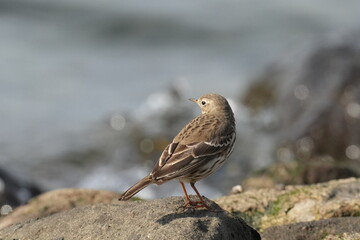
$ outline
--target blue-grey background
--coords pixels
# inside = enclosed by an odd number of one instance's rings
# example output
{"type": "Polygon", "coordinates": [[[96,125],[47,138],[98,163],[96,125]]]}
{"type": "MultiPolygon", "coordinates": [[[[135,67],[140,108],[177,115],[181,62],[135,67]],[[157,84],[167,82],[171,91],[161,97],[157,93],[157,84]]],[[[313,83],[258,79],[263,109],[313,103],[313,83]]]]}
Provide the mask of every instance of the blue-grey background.
{"type": "MultiPolygon", "coordinates": [[[[122,191],[148,172],[158,153],[149,154],[155,146],[151,139],[139,140],[141,147],[147,154],[148,161],[138,161],[130,146],[135,142],[129,140],[133,130],[127,130],[128,126],[140,125],[146,136],[160,132],[157,128],[165,128],[159,118],[153,117],[169,109],[183,107],[187,114],[177,127],[169,128],[169,136],[174,136],[184,123],[192,118],[199,111],[185,99],[209,92],[219,92],[230,99],[236,112],[239,130],[247,128],[247,113],[237,100],[253,77],[267,65],[292,53],[306,51],[307,47],[320,39],[334,38],[359,27],[360,2],[356,0],[342,1],[329,0],[313,1],[308,0],[298,1],[275,0],[271,1],[247,0],[165,1],[65,0],[1,0],[0,8],[0,166],[15,174],[35,183],[46,190],[64,187],[84,187],[122,191]],[[81,154],[89,150],[100,149],[100,158],[109,158],[103,162],[97,160],[73,165],[66,158],[75,154],[81,154]],[[176,89],[180,94],[180,106],[171,99],[168,89],[176,89]]],[[[225,174],[213,176],[208,182],[199,184],[202,193],[210,197],[215,197],[226,192],[244,176],[243,164],[249,169],[264,166],[272,160],[265,150],[267,138],[260,143],[251,143],[245,146],[262,145],[253,149],[254,158],[241,158],[241,152],[231,158],[241,159],[225,174]],[[224,186],[215,184],[225,179],[233,179],[224,186]]],[[[149,198],[181,193],[181,188],[174,183],[166,187],[145,189],[140,195],[149,198]]],[[[247,138],[239,136],[239,142],[246,142],[247,138]]]]}

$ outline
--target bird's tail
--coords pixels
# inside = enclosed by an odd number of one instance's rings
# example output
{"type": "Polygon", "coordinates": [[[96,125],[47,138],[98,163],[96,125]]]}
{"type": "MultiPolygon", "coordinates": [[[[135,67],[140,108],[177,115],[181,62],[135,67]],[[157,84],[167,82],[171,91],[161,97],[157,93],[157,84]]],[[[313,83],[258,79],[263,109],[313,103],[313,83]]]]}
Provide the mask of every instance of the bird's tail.
{"type": "Polygon", "coordinates": [[[153,183],[153,180],[149,177],[151,176],[146,176],[134,185],[128,189],[128,190],[123,193],[119,199],[121,201],[125,201],[129,199],[144,188],[148,186],[149,184],[153,183]]]}

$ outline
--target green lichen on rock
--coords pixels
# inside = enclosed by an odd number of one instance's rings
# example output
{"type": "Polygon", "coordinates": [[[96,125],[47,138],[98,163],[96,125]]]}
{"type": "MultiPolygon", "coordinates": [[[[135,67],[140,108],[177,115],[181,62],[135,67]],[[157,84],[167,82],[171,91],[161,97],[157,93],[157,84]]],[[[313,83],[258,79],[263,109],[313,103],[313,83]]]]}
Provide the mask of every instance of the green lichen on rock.
{"type": "Polygon", "coordinates": [[[282,190],[268,189],[250,190],[240,194],[232,195],[220,198],[216,201],[221,207],[242,217],[251,225],[255,228],[261,231],[273,226],[326,219],[337,217],[359,216],[360,212],[360,179],[350,178],[349,179],[337,180],[319,184],[300,186],[289,186],[282,190]]]}
{"type": "Polygon", "coordinates": [[[271,226],[300,222],[309,221],[332,218],[335,217],[358,216],[360,212],[360,180],[352,178],[350,179],[340,180],[300,187],[294,190],[289,191],[283,194],[279,195],[277,199],[269,205],[261,221],[260,229],[265,229],[271,226]],[[348,197],[352,194],[351,198],[348,197]]]}
{"type": "Polygon", "coordinates": [[[216,200],[216,203],[220,205],[224,209],[228,211],[233,213],[242,218],[250,225],[257,229],[258,229],[261,224],[261,220],[266,211],[267,206],[272,202],[276,200],[278,196],[285,192],[284,190],[268,189],[260,189],[256,190],[251,190],[244,192],[240,194],[236,194],[223,197],[216,200]]]}
{"type": "Polygon", "coordinates": [[[294,196],[298,196],[298,195],[301,190],[302,189],[295,189],[293,190],[287,191],[284,193],[278,196],[276,200],[271,203],[267,208],[266,215],[271,216],[277,216],[281,214],[282,212],[286,213],[291,207],[289,203],[290,203],[290,198],[291,200],[294,196]]]}

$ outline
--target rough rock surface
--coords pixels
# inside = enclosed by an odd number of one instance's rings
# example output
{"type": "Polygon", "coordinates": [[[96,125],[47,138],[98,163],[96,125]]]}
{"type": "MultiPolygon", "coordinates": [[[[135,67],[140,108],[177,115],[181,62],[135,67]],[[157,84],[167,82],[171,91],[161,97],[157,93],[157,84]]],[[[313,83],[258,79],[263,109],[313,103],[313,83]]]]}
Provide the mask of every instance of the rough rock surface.
{"type": "Polygon", "coordinates": [[[17,223],[34,218],[39,218],[43,217],[62,211],[81,206],[94,204],[99,203],[110,203],[113,199],[117,199],[121,194],[113,192],[99,190],[81,189],[70,188],[68,189],[61,189],[48,192],[44,193],[33,199],[27,204],[16,208],[13,212],[6,216],[0,219],[0,229],[1,229],[15,223],[17,223]]]}
{"type": "Polygon", "coordinates": [[[269,189],[251,190],[240,194],[232,195],[219,198],[216,202],[224,209],[239,215],[254,227],[262,231],[270,227],[279,225],[297,223],[307,221],[313,221],[338,217],[356,216],[360,216],[360,178],[348,178],[350,179],[336,180],[319,184],[300,186],[287,186],[283,190],[269,189]]]}
{"type": "Polygon", "coordinates": [[[70,210],[61,212],[44,218],[35,219],[10,226],[0,231],[0,238],[11,239],[127,239],[229,239],[256,240],[260,239],[260,235],[242,220],[223,210],[213,202],[208,202],[215,211],[210,211],[202,209],[182,209],[183,197],[172,197],[170,198],[147,201],[136,201],[120,202],[112,204],[98,204],[74,208],[70,210]]]}
{"type": "Polygon", "coordinates": [[[281,239],[292,240],[316,240],[320,239],[337,240],[351,239],[356,240],[360,239],[360,217],[344,217],[342,218],[335,218],[323,220],[307,222],[278,226],[269,228],[265,230],[262,236],[264,240],[277,240],[281,239]]]}

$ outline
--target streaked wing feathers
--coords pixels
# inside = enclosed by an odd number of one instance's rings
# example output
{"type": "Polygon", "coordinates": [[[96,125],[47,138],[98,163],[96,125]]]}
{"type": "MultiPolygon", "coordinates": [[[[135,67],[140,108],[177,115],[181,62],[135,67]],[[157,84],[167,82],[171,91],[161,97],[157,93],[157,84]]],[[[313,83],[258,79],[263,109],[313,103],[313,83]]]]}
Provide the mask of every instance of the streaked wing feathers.
{"type": "Polygon", "coordinates": [[[164,151],[158,163],[154,169],[151,174],[152,177],[160,182],[183,176],[197,168],[202,165],[207,156],[214,155],[220,153],[228,146],[223,145],[219,146],[215,145],[215,146],[208,144],[210,143],[202,142],[192,145],[183,145],[176,143],[175,151],[171,152],[172,146],[174,143],[170,144],[164,151]]]}
{"type": "Polygon", "coordinates": [[[219,152],[223,151],[223,149],[228,147],[229,145],[233,143],[235,136],[235,134],[230,134],[232,135],[225,136],[218,138],[214,139],[211,141],[201,142],[195,145],[194,149],[193,150],[193,155],[194,157],[198,157],[207,156],[219,153],[219,152]]]}
{"type": "Polygon", "coordinates": [[[197,158],[212,155],[219,153],[225,147],[221,145],[212,145],[211,143],[205,142],[201,142],[194,146],[194,147],[192,150],[192,154],[194,158],[197,158]]]}
{"type": "Polygon", "coordinates": [[[163,152],[159,160],[154,169],[150,175],[155,179],[160,181],[171,178],[174,175],[178,176],[179,171],[184,172],[182,171],[187,171],[186,170],[193,160],[194,158],[191,153],[192,147],[189,148],[188,146],[177,143],[171,143],[163,152]],[[174,151],[169,151],[172,150],[174,151]]]}
{"type": "Polygon", "coordinates": [[[178,143],[172,142],[172,143],[168,145],[162,153],[157,164],[158,167],[162,167],[167,162],[174,152],[178,145],[178,143]]]}
{"type": "Polygon", "coordinates": [[[167,146],[160,157],[153,171],[151,172],[153,173],[158,171],[166,165],[175,165],[177,161],[179,161],[184,158],[185,158],[190,155],[189,148],[188,146],[180,144],[177,142],[173,142],[167,146]]]}

